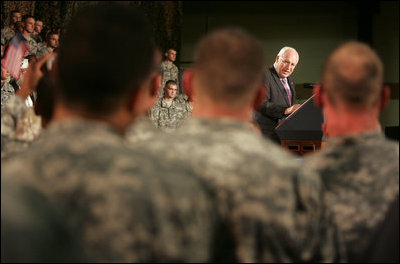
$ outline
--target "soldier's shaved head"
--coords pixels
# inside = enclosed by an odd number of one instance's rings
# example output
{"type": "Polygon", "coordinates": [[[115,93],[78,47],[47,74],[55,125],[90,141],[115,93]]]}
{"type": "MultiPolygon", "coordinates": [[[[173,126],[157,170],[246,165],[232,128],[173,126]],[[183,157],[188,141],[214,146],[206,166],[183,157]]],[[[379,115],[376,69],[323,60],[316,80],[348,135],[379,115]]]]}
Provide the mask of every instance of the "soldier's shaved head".
{"type": "Polygon", "coordinates": [[[376,105],[379,101],[381,91],[383,82],[383,65],[377,54],[368,45],[358,42],[353,41],[344,44],[337,48],[329,57],[324,66],[323,73],[323,86],[331,103],[334,104],[338,101],[345,102],[348,106],[355,107],[359,107],[376,105]]]}

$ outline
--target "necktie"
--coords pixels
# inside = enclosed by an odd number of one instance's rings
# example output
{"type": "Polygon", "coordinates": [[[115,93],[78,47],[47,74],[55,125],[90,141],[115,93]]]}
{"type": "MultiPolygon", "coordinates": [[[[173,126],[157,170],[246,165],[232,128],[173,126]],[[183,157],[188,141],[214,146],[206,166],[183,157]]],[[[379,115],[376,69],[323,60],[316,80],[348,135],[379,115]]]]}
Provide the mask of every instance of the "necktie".
{"type": "Polygon", "coordinates": [[[286,78],[283,78],[282,81],[287,94],[289,100],[289,104],[292,105],[291,98],[291,94],[290,89],[288,85],[287,80],[286,78]]]}

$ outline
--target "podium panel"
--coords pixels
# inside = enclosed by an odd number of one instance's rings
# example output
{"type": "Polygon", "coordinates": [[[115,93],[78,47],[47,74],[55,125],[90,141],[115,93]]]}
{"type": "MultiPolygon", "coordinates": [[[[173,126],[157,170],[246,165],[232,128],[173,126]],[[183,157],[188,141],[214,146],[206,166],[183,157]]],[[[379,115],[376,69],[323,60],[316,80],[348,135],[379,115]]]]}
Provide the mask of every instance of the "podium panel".
{"type": "Polygon", "coordinates": [[[274,129],[280,138],[282,147],[292,152],[302,155],[315,151],[321,148],[324,137],[322,130],[323,118],[322,110],[314,105],[314,95],[307,100],[294,112],[290,115],[274,129]]]}

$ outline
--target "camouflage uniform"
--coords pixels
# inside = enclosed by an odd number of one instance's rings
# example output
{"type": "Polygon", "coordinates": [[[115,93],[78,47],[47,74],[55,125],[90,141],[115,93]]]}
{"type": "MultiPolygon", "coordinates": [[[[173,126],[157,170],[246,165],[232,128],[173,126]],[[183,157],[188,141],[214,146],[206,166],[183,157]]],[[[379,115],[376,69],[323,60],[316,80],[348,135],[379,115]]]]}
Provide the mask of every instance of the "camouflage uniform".
{"type": "Polygon", "coordinates": [[[27,37],[25,37],[22,33],[22,35],[29,45],[29,52],[28,56],[30,55],[34,55],[36,56],[38,52],[38,44],[31,36],[27,37]]]}
{"type": "Polygon", "coordinates": [[[133,122],[133,123],[128,129],[126,136],[127,141],[131,143],[137,143],[151,138],[160,134],[160,130],[156,129],[153,124],[151,120],[146,116],[142,116],[133,122]]]}
{"type": "Polygon", "coordinates": [[[81,245],[76,232],[74,235],[72,223],[66,221],[48,199],[32,188],[28,186],[21,186],[10,183],[2,179],[1,186],[1,261],[6,263],[15,262],[30,263],[37,262],[41,263],[46,262],[83,262],[84,258],[81,245]]]}
{"type": "Polygon", "coordinates": [[[178,88],[179,86],[179,71],[177,66],[173,63],[169,64],[167,61],[163,61],[161,64],[160,69],[162,77],[161,85],[161,89],[159,89],[158,93],[158,97],[163,97],[163,89],[162,89],[165,85],[165,84],[168,80],[172,80],[176,81],[177,85],[178,88]]]}
{"type": "Polygon", "coordinates": [[[343,235],[347,247],[349,262],[363,254],[372,236],[371,230],[381,222],[387,210],[389,204],[393,201],[399,190],[399,143],[387,140],[381,132],[370,132],[357,135],[347,136],[329,139],[323,150],[305,158],[307,166],[318,171],[322,178],[327,194],[328,205],[333,209],[339,228],[343,235]]]}
{"type": "Polygon", "coordinates": [[[4,40],[4,43],[6,46],[15,34],[14,30],[10,28],[12,27],[9,26],[4,27],[6,28],[1,29],[1,38],[2,44],[4,40]]]}
{"type": "Polygon", "coordinates": [[[155,106],[152,108],[150,117],[156,127],[161,129],[162,131],[169,132],[175,131],[179,127],[180,127],[187,118],[191,116],[192,109],[187,100],[187,95],[179,95],[175,97],[170,106],[166,104],[163,98],[159,98],[155,106]]]}
{"type": "Polygon", "coordinates": [[[37,43],[39,44],[43,42],[42,37],[41,38],[40,34],[32,34],[31,36],[36,42],[37,43]]]}
{"type": "Polygon", "coordinates": [[[52,49],[50,47],[41,45],[38,44],[37,47],[37,56],[39,56],[39,58],[42,57],[47,54],[52,52],[52,49]]]}
{"type": "Polygon", "coordinates": [[[15,93],[14,87],[10,84],[10,80],[11,80],[10,76],[5,80],[4,81],[3,85],[1,88],[1,109],[2,111],[7,102],[15,93]]]}
{"type": "Polygon", "coordinates": [[[229,119],[208,119],[192,118],[173,134],[167,134],[135,146],[137,150],[150,151],[163,158],[165,162],[175,162],[191,166],[201,180],[218,199],[218,213],[228,227],[225,231],[233,236],[231,241],[220,246],[231,247],[236,250],[234,261],[247,262],[335,261],[342,257],[343,249],[336,247],[338,240],[334,225],[330,222],[332,218],[324,211],[320,180],[317,175],[303,169],[293,156],[255,133],[249,124],[229,119]]]}
{"type": "Polygon", "coordinates": [[[2,110],[1,119],[1,158],[4,158],[12,154],[25,150],[33,141],[37,139],[40,134],[42,129],[41,124],[41,118],[35,114],[32,107],[27,107],[24,100],[19,96],[13,95],[2,110]]]}
{"type": "Polygon", "coordinates": [[[38,190],[54,203],[66,220],[74,221],[82,237],[88,262],[204,262],[211,261],[212,242],[218,221],[215,212],[215,202],[197,178],[193,177],[184,164],[165,164],[163,160],[144,152],[126,148],[123,137],[113,128],[101,122],[71,120],[60,123],[52,123],[43,132],[41,137],[31,145],[29,149],[17,156],[2,162],[2,179],[19,184],[23,183],[38,190]]]}

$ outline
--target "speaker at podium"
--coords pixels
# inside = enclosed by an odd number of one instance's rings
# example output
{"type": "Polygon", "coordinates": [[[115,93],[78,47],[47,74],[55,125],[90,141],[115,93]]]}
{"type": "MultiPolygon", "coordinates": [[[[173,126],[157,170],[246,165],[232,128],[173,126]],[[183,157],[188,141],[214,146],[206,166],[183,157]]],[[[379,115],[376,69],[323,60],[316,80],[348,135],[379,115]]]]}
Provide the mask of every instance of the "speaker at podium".
{"type": "Polygon", "coordinates": [[[288,150],[302,156],[310,152],[314,152],[322,147],[326,141],[322,129],[322,125],[324,121],[322,110],[314,104],[314,95],[308,99],[295,111],[291,114],[275,128],[276,132],[281,140],[281,145],[288,150]]]}

